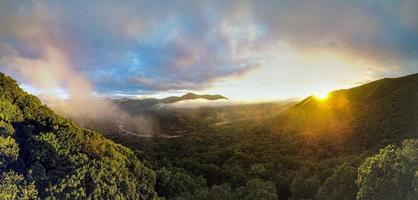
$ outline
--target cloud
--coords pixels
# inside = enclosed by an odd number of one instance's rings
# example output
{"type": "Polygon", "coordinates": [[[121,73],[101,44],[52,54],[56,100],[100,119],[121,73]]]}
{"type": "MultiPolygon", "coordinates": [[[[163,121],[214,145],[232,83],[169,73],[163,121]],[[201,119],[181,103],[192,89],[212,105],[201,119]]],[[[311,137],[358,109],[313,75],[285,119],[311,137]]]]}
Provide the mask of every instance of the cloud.
{"type": "MultiPolygon", "coordinates": [[[[375,73],[405,73],[416,72],[418,53],[418,5],[415,0],[385,1],[370,0],[362,1],[322,0],[313,2],[308,0],[222,1],[164,1],[117,1],[70,1],[66,2],[48,1],[1,1],[0,9],[0,69],[9,73],[21,81],[42,88],[58,87],[75,94],[71,90],[86,88],[84,93],[97,92],[103,94],[131,94],[159,92],[169,90],[200,90],[210,87],[221,79],[245,75],[278,56],[282,43],[298,52],[321,50],[333,51],[351,58],[366,60],[379,68],[375,73]]],[[[277,66],[276,70],[284,70],[293,66],[277,66]]]]}
{"type": "Polygon", "coordinates": [[[238,105],[244,103],[242,102],[233,101],[227,100],[214,100],[198,99],[194,99],[192,100],[185,100],[173,103],[164,104],[164,103],[159,104],[154,107],[158,108],[167,109],[175,108],[173,109],[182,108],[190,108],[209,107],[218,107],[225,106],[238,105]]]}
{"type": "Polygon", "coordinates": [[[115,104],[108,100],[94,96],[94,86],[90,79],[90,77],[77,67],[78,62],[74,59],[71,38],[67,38],[67,33],[61,33],[63,31],[59,25],[62,21],[61,15],[45,5],[37,3],[21,6],[6,2],[2,2],[0,6],[0,22],[5,25],[0,28],[0,69],[9,73],[17,78],[22,82],[39,91],[39,96],[50,106],[57,110],[58,112],[74,119],[82,125],[87,125],[91,120],[98,121],[107,121],[118,124],[129,126],[140,132],[152,133],[153,122],[149,119],[143,116],[132,116],[123,111],[115,104]],[[60,95],[65,95],[64,99],[60,95]]]}

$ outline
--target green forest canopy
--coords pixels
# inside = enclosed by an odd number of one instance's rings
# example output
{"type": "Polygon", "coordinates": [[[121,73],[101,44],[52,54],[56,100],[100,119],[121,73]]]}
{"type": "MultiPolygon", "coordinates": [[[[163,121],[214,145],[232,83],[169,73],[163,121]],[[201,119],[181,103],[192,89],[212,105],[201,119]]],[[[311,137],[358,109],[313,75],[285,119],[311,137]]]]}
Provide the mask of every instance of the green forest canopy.
{"type": "Polygon", "coordinates": [[[45,199],[152,199],[157,195],[154,191],[155,175],[153,171],[147,168],[137,159],[132,151],[103,137],[101,134],[80,128],[72,122],[57,115],[33,96],[26,93],[19,88],[15,81],[0,73],[0,177],[0,199],[34,199],[38,198],[45,199]]]}
{"type": "MultiPolygon", "coordinates": [[[[416,75],[405,79],[385,80],[342,92],[350,98],[350,121],[343,121],[336,115],[330,115],[329,122],[344,122],[351,131],[334,134],[325,131],[340,129],[314,130],[316,136],[297,129],[325,108],[310,98],[310,103],[299,104],[275,118],[263,123],[234,123],[226,126],[208,127],[200,132],[173,139],[155,138],[129,144],[136,152],[105,138],[99,133],[80,128],[71,121],[58,116],[35,97],[22,91],[11,77],[0,74],[0,199],[154,199],[158,198],[175,199],[267,199],[355,199],[418,199],[418,146],[413,119],[417,116],[416,102],[418,95],[416,75]],[[298,126],[285,120],[298,118],[298,126]]],[[[325,109],[338,109],[338,104],[331,104],[325,109]]],[[[328,103],[333,103],[332,96],[328,103]]]]}

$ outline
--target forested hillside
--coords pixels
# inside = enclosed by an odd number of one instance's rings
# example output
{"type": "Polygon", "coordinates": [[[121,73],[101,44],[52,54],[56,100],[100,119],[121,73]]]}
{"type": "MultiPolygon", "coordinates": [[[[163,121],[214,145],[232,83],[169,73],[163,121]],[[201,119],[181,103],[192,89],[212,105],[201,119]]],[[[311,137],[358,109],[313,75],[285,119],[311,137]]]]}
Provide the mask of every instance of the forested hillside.
{"type": "Polygon", "coordinates": [[[384,79],[354,88],[332,92],[327,99],[310,97],[275,117],[263,122],[248,121],[231,123],[213,127],[208,127],[181,137],[168,139],[162,138],[148,138],[129,142],[122,137],[113,139],[123,142],[139,152],[140,157],[148,160],[150,165],[157,173],[156,191],[162,196],[168,199],[323,199],[331,200],[344,199],[415,199],[417,178],[415,174],[418,169],[416,162],[418,158],[417,152],[418,86],[418,74],[394,79],[384,79]],[[243,195],[244,190],[253,195],[247,196],[243,195]],[[397,171],[399,165],[403,167],[402,171],[397,171]]]}
{"type": "Polygon", "coordinates": [[[155,175],[153,171],[147,168],[137,159],[132,151],[103,137],[98,133],[80,128],[72,122],[57,115],[33,96],[26,93],[20,89],[14,80],[0,73],[0,199],[131,199],[153,199],[156,195],[154,191],[155,175]]]}
{"type": "Polygon", "coordinates": [[[292,131],[300,133],[307,137],[315,141],[327,138],[337,143],[342,149],[338,149],[339,152],[352,153],[359,153],[365,150],[377,150],[389,144],[396,143],[400,143],[403,139],[418,137],[418,73],[404,77],[389,79],[390,78],[383,79],[354,88],[343,90],[338,90],[330,93],[326,99],[322,99],[312,96],[263,125],[266,130],[281,131],[292,131]]]}
{"type": "Polygon", "coordinates": [[[180,200],[261,199],[272,200],[276,199],[359,200],[413,200],[418,198],[418,124],[418,74],[394,79],[384,79],[351,89],[334,91],[325,99],[310,97],[268,120],[264,118],[276,112],[268,110],[278,105],[265,104],[264,114],[255,111],[260,105],[252,107],[211,108],[186,110],[165,110],[163,115],[154,115],[164,121],[176,121],[176,116],[193,116],[189,127],[185,127],[181,136],[168,138],[160,137],[136,138],[119,135],[111,138],[128,146],[134,151],[115,143],[96,132],[80,128],[71,121],[57,115],[35,97],[22,91],[14,80],[0,73],[0,199],[153,199],[160,198],[180,200]],[[253,120],[230,120],[236,115],[246,119],[253,114],[253,120]],[[218,116],[220,112],[231,115],[218,116]],[[226,119],[225,123],[213,123],[226,119]]]}

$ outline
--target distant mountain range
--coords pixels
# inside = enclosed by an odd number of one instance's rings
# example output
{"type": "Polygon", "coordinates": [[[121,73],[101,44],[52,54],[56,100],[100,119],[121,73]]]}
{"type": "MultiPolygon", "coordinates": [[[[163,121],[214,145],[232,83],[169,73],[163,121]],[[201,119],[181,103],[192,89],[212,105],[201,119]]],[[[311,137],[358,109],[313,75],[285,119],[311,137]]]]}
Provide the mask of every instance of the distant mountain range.
{"type": "MultiPolygon", "coordinates": [[[[125,110],[139,115],[145,114],[158,122],[161,129],[175,133],[165,135],[161,139],[178,138],[172,142],[179,142],[184,137],[187,143],[178,143],[179,146],[159,146],[170,140],[157,144],[160,149],[149,151],[158,153],[158,150],[174,151],[171,157],[187,164],[194,163],[192,168],[199,175],[204,174],[210,165],[212,171],[205,176],[209,180],[215,171],[221,177],[232,172],[222,170],[223,165],[229,165],[234,173],[239,169],[245,172],[239,163],[251,163],[251,168],[259,168],[278,177],[278,186],[280,195],[289,196],[289,188],[294,189],[319,175],[323,177],[321,182],[331,175],[322,173],[329,163],[332,170],[341,160],[351,161],[353,157],[362,158],[390,144],[399,144],[406,139],[418,139],[418,73],[409,76],[381,79],[355,88],[332,91],[326,100],[311,96],[296,104],[239,105],[226,108],[184,109],[171,110],[165,109],[146,109],[158,104],[167,104],[196,99],[216,100],[228,98],[220,95],[200,95],[189,93],[179,97],[169,97],[162,99],[134,99],[114,100],[125,110]],[[190,152],[195,152],[204,159],[205,164],[199,163],[199,159],[193,160],[190,152]],[[293,172],[297,172],[302,180],[298,183],[293,172]],[[202,153],[202,147],[207,147],[210,151],[202,153]],[[188,155],[178,160],[179,155],[188,155]],[[194,137],[185,137],[189,133],[194,137]],[[299,164],[300,169],[293,169],[299,164]]],[[[71,121],[57,115],[37,98],[28,94],[18,87],[17,82],[0,72],[0,180],[8,180],[0,183],[1,188],[17,188],[18,193],[13,190],[1,191],[10,196],[15,195],[21,199],[85,199],[99,197],[105,197],[111,199],[154,199],[157,195],[154,189],[161,181],[152,170],[146,167],[133,151],[109,140],[98,133],[81,128],[71,121]]],[[[123,130],[125,134],[119,135],[118,141],[136,134],[124,126],[107,121],[91,122],[93,127],[103,127],[116,132],[123,130]]],[[[317,184],[306,199],[312,199],[320,183],[318,179],[317,184]]],[[[153,159],[164,158],[164,164],[170,156],[164,154],[153,159]]],[[[293,195],[301,194],[292,190],[293,195]]],[[[138,141],[146,141],[143,137],[138,141]]],[[[124,140],[132,142],[131,138],[124,140]]],[[[160,174],[159,178],[167,176],[160,174]]]]}
{"type": "MultiPolygon", "coordinates": [[[[353,88],[334,91],[325,98],[310,96],[298,103],[283,107],[268,105],[264,109],[259,105],[246,110],[241,107],[230,107],[199,109],[157,109],[153,116],[159,121],[162,131],[168,134],[175,133],[175,138],[164,137],[151,139],[143,138],[136,139],[130,134],[117,135],[113,139],[151,156],[149,160],[157,165],[163,163],[168,166],[203,177],[209,183],[230,185],[235,184],[243,184],[255,175],[250,172],[256,168],[262,169],[262,177],[274,183],[280,199],[407,199],[418,199],[414,196],[417,167],[418,131],[418,73],[409,76],[382,79],[353,88]],[[278,111],[270,116],[266,113],[270,111],[278,111]],[[402,146],[403,150],[395,150],[396,146],[402,146]],[[220,118],[219,123],[210,123],[220,118]]],[[[234,199],[220,197],[219,199],[234,199]]]]}
{"type": "Polygon", "coordinates": [[[191,100],[202,99],[211,101],[218,100],[222,100],[222,99],[226,100],[229,99],[219,94],[211,95],[207,94],[201,95],[193,93],[187,93],[187,94],[180,96],[172,96],[161,99],[154,98],[136,99],[121,99],[115,100],[123,109],[127,110],[136,111],[159,104],[169,104],[187,100],[191,100]]]}
{"type": "Polygon", "coordinates": [[[227,100],[228,98],[218,94],[214,95],[204,94],[205,95],[200,95],[193,93],[188,93],[184,95],[179,97],[175,96],[168,97],[160,100],[161,103],[174,103],[179,101],[188,100],[200,99],[213,100],[218,100],[223,99],[227,100]]]}

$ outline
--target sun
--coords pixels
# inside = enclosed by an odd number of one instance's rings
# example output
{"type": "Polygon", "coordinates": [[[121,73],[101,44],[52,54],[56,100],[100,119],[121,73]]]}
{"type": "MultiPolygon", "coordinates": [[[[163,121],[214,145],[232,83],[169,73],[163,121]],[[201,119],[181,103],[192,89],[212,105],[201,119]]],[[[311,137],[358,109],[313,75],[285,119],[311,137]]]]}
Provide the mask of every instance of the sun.
{"type": "Polygon", "coordinates": [[[329,92],[327,91],[322,91],[324,92],[319,92],[314,95],[316,98],[322,101],[323,101],[327,100],[329,96],[329,92]]]}

